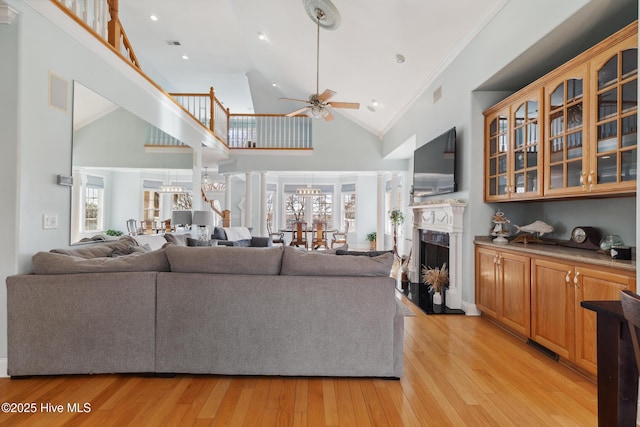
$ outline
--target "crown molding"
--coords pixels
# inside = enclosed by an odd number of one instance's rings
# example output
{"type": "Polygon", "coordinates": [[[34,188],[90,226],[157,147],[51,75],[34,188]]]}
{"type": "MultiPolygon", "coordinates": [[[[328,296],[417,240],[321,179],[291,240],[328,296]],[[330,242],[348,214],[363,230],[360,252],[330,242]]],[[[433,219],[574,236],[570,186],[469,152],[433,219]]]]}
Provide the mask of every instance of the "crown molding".
{"type": "Polygon", "coordinates": [[[7,4],[0,1],[0,24],[11,24],[15,19],[18,15],[18,11],[13,8],[7,4]]]}

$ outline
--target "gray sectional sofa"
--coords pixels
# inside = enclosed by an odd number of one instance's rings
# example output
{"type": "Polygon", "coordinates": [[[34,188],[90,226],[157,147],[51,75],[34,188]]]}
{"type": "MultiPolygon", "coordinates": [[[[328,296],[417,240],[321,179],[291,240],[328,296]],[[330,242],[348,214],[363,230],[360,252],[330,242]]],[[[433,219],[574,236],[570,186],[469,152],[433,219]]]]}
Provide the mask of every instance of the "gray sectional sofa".
{"type": "Polygon", "coordinates": [[[41,252],[33,257],[33,273],[8,277],[8,373],[12,376],[109,373],[180,373],[246,375],[400,377],[402,373],[403,317],[397,305],[394,283],[389,274],[393,258],[390,253],[375,257],[308,253],[292,248],[187,247],[168,245],[162,249],[116,257],[103,255],[79,257],[72,252],[61,253],[41,252]]]}

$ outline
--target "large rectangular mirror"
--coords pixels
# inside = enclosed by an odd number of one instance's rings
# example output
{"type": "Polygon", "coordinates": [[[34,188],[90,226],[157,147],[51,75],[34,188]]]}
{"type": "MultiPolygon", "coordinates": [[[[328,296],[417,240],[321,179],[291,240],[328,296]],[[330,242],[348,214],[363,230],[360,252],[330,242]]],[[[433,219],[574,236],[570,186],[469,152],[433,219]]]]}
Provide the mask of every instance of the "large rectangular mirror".
{"type": "Polygon", "coordinates": [[[190,147],[179,148],[181,143],[118,105],[78,82],[74,82],[73,108],[72,195],[70,244],[76,244],[88,241],[98,235],[104,236],[108,229],[128,234],[127,221],[133,219],[140,228],[146,219],[154,222],[154,228],[159,227],[162,220],[170,218],[172,210],[186,207],[189,198],[184,193],[163,191],[162,185],[179,185],[191,190],[193,156],[190,147]]]}

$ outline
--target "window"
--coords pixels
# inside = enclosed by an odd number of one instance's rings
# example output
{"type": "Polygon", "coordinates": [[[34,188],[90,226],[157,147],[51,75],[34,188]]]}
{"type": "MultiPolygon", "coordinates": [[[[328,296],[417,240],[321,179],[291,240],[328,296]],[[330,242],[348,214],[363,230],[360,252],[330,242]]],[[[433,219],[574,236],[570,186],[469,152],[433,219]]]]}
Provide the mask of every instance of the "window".
{"type": "Polygon", "coordinates": [[[103,230],[104,205],[104,178],[100,176],[88,175],[86,177],[86,184],[84,189],[83,208],[83,232],[95,231],[103,230]]]}
{"type": "Polygon", "coordinates": [[[286,195],[285,204],[285,220],[287,225],[295,221],[304,221],[305,197],[293,193],[286,195]]]}
{"type": "Polygon", "coordinates": [[[385,232],[389,234],[393,233],[393,227],[389,215],[392,209],[402,207],[402,178],[398,176],[397,182],[397,186],[394,192],[392,189],[392,180],[386,181],[385,207],[385,211],[386,215],[385,220],[385,232]],[[395,197],[395,203],[393,202],[395,197]]]}
{"type": "Polygon", "coordinates": [[[352,193],[342,193],[342,199],[343,203],[342,216],[341,227],[345,227],[344,230],[348,229],[349,232],[353,232],[356,231],[355,213],[356,213],[356,192],[352,193]]]}
{"type": "Polygon", "coordinates": [[[276,198],[277,184],[267,184],[266,203],[266,207],[267,209],[266,214],[267,222],[271,230],[275,230],[277,228],[275,225],[277,222],[275,216],[275,208],[276,198]]]}
{"type": "Polygon", "coordinates": [[[333,219],[333,202],[332,204],[333,194],[322,194],[318,196],[313,196],[312,200],[313,210],[313,221],[324,222],[331,224],[333,219]]]}
{"type": "Polygon", "coordinates": [[[144,193],[143,219],[146,221],[148,220],[155,221],[159,221],[160,215],[160,193],[156,191],[152,190],[145,190],[144,193]]]}

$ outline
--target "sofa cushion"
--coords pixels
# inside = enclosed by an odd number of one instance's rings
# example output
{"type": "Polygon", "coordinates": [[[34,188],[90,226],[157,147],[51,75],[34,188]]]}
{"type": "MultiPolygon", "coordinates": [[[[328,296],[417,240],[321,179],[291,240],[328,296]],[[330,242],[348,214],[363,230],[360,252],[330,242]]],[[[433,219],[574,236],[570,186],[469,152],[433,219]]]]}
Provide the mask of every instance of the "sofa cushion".
{"type": "Polygon", "coordinates": [[[153,234],[149,235],[140,235],[132,236],[135,241],[136,241],[138,245],[142,245],[147,244],[151,247],[152,250],[157,250],[162,248],[162,247],[167,241],[163,235],[159,234],[153,234]]]}
{"type": "Polygon", "coordinates": [[[214,227],[214,230],[212,234],[212,239],[223,240],[227,240],[226,234],[223,228],[221,227],[214,227]]]}
{"type": "MultiPolygon", "coordinates": [[[[193,247],[200,246],[217,246],[217,244],[218,240],[212,239],[214,240],[207,240],[195,239],[188,237],[190,238],[186,238],[187,242],[186,246],[193,247]]],[[[179,245],[182,246],[184,245],[179,245]]]]}
{"type": "Polygon", "coordinates": [[[188,247],[172,246],[166,248],[167,254],[172,272],[193,273],[236,274],[261,275],[276,275],[280,273],[283,252],[281,248],[274,247],[270,248],[249,248],[221,246],[213,247],[188,247]]]}
{"type": "Polygon", "coordinates": [[[347,255],[342,256],[332,255],[324,255],[320,253],[308,252],[301,251],[291,247],[284,247],[281,275],[316,276],[389,276],[393,261],[393,253],[387,253],[374,257],[370,257],[347,255]]]}
{"type": "Polygon", "coordinates": [[[335,253],[337,254],[335,255],[342,255],[365,256],[374,257],[388,253],[393,253],[393,251],[374,251],[376,250],[370,251],[351,251],[343,249],[338,248],[335,253]]]}
{"type": "Polygon", "coordinates": [[[114,257],[102,257],[89,259],[49,252],[39,252],[32,257],[33,273],[42,275],[111,272],[150,271],[169,271],[169,263],[164,249],[148,252],[136,252],[130,255],[114,257]]]}
{"type": "Polygon", "coordinates": [[[100,257],[111,257],[116,250],[119,253],[130,253],[129,247],[139,245],[131,236],[124,236],[119,239],[112,241],[105,241],[102,243],[84,246],[78,246],[68,249],[58,248],[60,249],[53,249],[49,252],[60,254],[73,256],[86,259],[100,257]]]}
{"type": "Polygon", "coordinates": [[[179,246],[187,246],[187,239],[192,237],[190,233],[177,234],[179,233],[167,233],[163,236],[167,242],[172,243],[179,246]]]}

